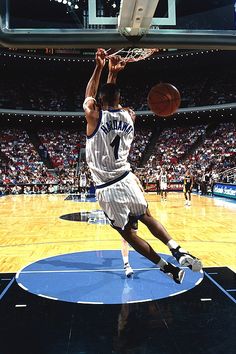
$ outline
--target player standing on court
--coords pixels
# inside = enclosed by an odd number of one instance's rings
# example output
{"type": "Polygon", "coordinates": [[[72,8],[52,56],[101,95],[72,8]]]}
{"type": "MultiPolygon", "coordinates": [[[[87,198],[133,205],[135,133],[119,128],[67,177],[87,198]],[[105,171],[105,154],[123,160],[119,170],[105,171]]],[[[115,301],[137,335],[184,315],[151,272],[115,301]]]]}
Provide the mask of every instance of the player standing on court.
{"type": "MultiPolygon", "coordinates": [[[[96,97],[100,80],[101,74],[106,62],[106,52],[102,49],[98,49],[96,56],[96,66],[86,88],[84,105],[83,105],[87,122],[87,132],[86,155],[87,161],[94,181],[96,185],[96,194],[100,205],[104,212],[110,220],[112,225],[131,246],[138,252],[157,265],[160,269],[177,283],[182,283],[184,275],[184,270],[179,268],[161,258],[148,243],[137,235],[137,224],[139,220],[145,224],[153,235],[169,247],[173,255],[179,262],[183,266],[187,266],[194,271],[199,271],[202,267],[201,261],[188,253],[179,246],[170,236],[163,226],[156,220],[151,215],[142,191],[137,182],[137,178],[131,173],[130,165],[127,161],[130,148],[134,135],[134,126],[135,114],[130,110],[122,108],[119,103],[120,97],[120,91],[116,84],[110,82],[102,86],[99,97],[99,106],[96,101],[96,97]]],[[[116,77],[119,71],[123,69],[125,65],[122,62],[120,57],[115,57],[110,60],[110,77],[116,77]]]]}
{"type": "Polygon", "coordinates": [[[82,168],[79,175],[80,190],[80,194],[85,193],[86,193],[87,185],[87,177],[85,172],[82,168]]]}
{"type": "Polygon", "coordinates": [[[190,173],[190,171],[188,168],[184,177],[184,188],[183,188],[185,199],[185,205],[191,206],[191,196],[193,185],[193,177],[190,173]]]}
{"type": "Polygon", "coordinates": [[[165,169],[166,168],[162,168],[159,178],[160,183],[161,199],[162,201],[166,201],[167,199],[167,190],[168,178],[167,173],[165,169]]]}

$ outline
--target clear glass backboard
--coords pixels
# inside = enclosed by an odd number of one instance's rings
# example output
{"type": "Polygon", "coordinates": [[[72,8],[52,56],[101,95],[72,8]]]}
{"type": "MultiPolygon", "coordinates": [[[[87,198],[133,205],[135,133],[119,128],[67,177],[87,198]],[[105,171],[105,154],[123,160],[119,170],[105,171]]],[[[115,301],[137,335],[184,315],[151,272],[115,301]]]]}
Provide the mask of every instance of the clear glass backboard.
{"type": "Polygon", "coordinates": [[[149,47],[182,47],[187,46],[194,47],[206,46],[219,48],[224,46],[228,49],[236,49],[236,0],[153,0],[70,0],[0,0],[1,29],[0,38],[1,45],[24,46],[40,46],[44,43],[52,47],[65,46],[85,48],[94,48],[110,42],[115,47],[127,44],[149,47]],[[141,30],[134,35],[122,28],[122,23],[130,23],[136,26],[139,20],[141,30]],[[144,29],[141,24],[145,24],[144,29]]]}

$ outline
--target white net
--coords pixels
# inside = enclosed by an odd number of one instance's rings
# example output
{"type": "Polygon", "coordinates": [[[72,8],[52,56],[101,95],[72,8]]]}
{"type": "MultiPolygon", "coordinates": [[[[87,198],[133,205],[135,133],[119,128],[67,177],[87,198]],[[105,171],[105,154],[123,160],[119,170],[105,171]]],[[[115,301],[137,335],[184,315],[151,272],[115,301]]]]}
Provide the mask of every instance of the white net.
{"type": "Polygon", "coordinates": [[[111,49],[106,50],[107,56],[108,59],[114,56],[118,56],[117,55],[121,56],[123,61],[128,62],[136,62],[142,60],[144,60],[149,57],[156,52],[158,52],[158,49],[156,48],[151,48],[153,49],[147,48],[131,48],[126,50],[126,49],[123,48],[119,50],[111,53],[111,49]]]}

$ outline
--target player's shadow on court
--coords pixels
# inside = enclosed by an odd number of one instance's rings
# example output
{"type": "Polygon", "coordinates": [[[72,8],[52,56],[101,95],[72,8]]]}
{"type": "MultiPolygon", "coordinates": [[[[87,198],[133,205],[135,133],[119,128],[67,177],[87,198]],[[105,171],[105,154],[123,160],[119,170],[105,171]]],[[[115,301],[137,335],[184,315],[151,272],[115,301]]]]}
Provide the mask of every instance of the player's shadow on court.
{"type": "MultiPolygon", "coordinates": [[[[116,257],[112,258],[103,258],[103,262],[100,264],[88,262],[77,262],[57,260],[47,260],[47,259],[36,262],[40,265],[47,265],[53,268],[54,269],[57,268],[73,269],[84,270],[96,270],[101,267],[106,267],[115,268],[112,264],[112,262],[117,260],[120,257],[116,257]]],[[[119,263],[122,265],[122,262],[119,263]]],[[[48,269],[48,270],[52,270],[52,269],[48,269]]],[[[104,269],[105,273],[106,269],[104,269]]]]}
{"type": "MultiPolygon", "coordinates": [[[[107,275],[106,279],[114,280],[118,278],[123,280],[127,279],[127,278],[124,272],[123,267],[122,261],[118,262],[121,264],[115,267],[112,263],[115,261],[120,260],[120,257],[114,257],[112,258],[104,258],[102,263],[98,264],[89,262],[74,262],[59,260],[47,260],[47,259],[39,261],[38,264],[45,266],[46,269],[49,270],[61,271],[70,269],[74,271],[78,270],[79,272],[84,270],[85,271],[92,271],[99,272],[99,274],[107,275]],[[106,267],[108,269],[102,269],[102,267],[106,267]]],[[[153,266],[148,269],[139,270],[135,270],[133,275],[127,280],[138,280],[143,273],[154,270],[158,270],[154,264],[153,266]]],[[[150,282],[147,280],[143,279],[144,282],[150,282]]],[[[90,286],[87,289],[89,292],[90,286]]],[[[96,285],[99,286],[99,284],[96,285]]]]}

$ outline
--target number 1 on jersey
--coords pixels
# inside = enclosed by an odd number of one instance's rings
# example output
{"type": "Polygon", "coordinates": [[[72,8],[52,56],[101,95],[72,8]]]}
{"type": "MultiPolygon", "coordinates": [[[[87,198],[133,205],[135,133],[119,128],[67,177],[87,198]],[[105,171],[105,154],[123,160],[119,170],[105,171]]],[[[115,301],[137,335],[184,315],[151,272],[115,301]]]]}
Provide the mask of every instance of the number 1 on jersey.
{"type": "Polygon", "coordinates": [[[121,137],[118,134],[113,140],[110,145],[112,147],[114,147],[114,156],[117,161],[118,158],[118,149],[119,151],[121,137]]]}

